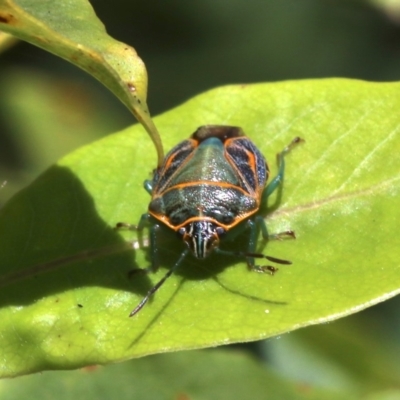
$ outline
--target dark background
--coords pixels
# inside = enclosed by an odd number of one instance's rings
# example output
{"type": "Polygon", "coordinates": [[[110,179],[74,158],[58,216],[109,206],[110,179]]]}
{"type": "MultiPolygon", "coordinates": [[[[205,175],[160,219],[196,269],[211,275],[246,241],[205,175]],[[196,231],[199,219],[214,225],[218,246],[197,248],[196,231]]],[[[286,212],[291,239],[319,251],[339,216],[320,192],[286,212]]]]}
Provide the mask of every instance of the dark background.
{"type": "MultiPolygon", "coordinates": [[[[199,93],[216,86],[234,83],[269,82],[281,80],[332,77],[341,77],[380,81],[392,81],[400,79],[400,8],[378,8],[374,2],[351,0],[210,0],[195,1],[117,0],[112,1],[92,0],[92,5],[112,37],[134,46],[146,64],[149,75],[148,103],[153,116],[165,111],[199,93]]],[[[41,172],[63,155],[84,144],[134,123],[133,117],[101,84],[72,65],[26,43],[20,43],[0,55],[0,183],[8,181],[0,191],[0,205],[14,193],[31,181],[41,172]]],[[[290,361],[283,356],[298,345],[293,346],[293,340],[308,343],[311,347],[316,330],[328,336],[336,332],[345,337],[347,332],[357,341],[356,333],[371,340],[372,346],[381,346],[383,342],[399,350],[400,321],[397,310],[400,301],[394,299],[357,315],[329,325],[329,333],[315,326],[286,336],[289,346],[283,340],[255,345],[256,352],[265,356],[281,370],[306,380],[304,359],[294,357],[290,361]],[[299,368],[287,367],[298,362],[299,368]]],[[[343,352],[343,346],[353,346],[340,340],[328,343],[338,353],[343,352]]],[[[334,386],[336,381],[332,378],[330,384],[334,386]]]]}
{"type": "MultiPolygon", "coordinates": [[[[214,0],[190,1],[180,0],[160,2],[155,0],[116,1],[92,0],[92,5],[110,35],[135,47],[147,66],[149,77],[148,103],[153,116],[175,106],[198,93],[216,86],[233,83],[267,82],[280,80],[331,77],[342,77],[380,81],[398,80],[400,75],[400,7],[379,8],[372,5],[376,1],[346,0],[214,0]]],[[[21,43],[0,55],[0,172],[9,183],[9,187],[0,194],[0,201],[13,193],[18,180],[24,185],[50,164],[72,149],[99,137],[122,128],[135,122],[129,112],[99,83],[75,67],[56,57],[26,43],[21,43]],[[43,86],[52,88],[46,107],[42,105],[43,118],[57,117],[64,110],[65,123],[57,127],[57,131],[62,131],[62,137],[44,154],[40,154],[39,144],[33,140],[28,146],[26,138],[32,133],[30,125],[24,127],[25,111],[19,108],[28,88],[35,83],[32,91],[46,92],[43,86]],[[84,132],[80,132],[83,119],[88,125],[84,132]],[[98,118],[101,122],[93,126],[92,118],[98,118]]],[[[41,132],[50,127],[44,126],[41,132]]]]}

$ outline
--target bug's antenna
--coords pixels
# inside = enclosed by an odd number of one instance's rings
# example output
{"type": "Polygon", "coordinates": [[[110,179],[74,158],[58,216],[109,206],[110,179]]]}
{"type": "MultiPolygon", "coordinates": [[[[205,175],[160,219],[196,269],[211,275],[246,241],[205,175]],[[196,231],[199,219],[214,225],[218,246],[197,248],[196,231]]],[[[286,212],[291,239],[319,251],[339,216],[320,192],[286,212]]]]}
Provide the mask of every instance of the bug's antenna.
{"type": "Polygon", "coordinates": [[[129,315],[129,317],[131,317],[135,315],[141,310],[151,297],[163,284],[177,269],[180,265],[188,253],[190,249],[185,249],[181,254],[179,258],[175,264],[164,276],[156,285],[149,290],[145,296],[137,306],[133,309],[129,315]]]}

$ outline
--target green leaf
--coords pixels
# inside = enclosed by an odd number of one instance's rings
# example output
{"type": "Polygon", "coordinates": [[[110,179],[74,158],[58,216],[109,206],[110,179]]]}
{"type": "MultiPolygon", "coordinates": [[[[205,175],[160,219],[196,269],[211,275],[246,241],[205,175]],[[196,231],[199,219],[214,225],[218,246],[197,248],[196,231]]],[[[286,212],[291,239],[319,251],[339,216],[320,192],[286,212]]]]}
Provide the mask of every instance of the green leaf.
{"type": "Polygon", "coordinates": [[[253,400],[262,399],[313,400],[338,399],[342,400],[355,398],[342,393],[336,393],[284,380],[274,373],[264,368],[252,358],[239,352],[220,351],[204,351],[182,352],[178,354],[158,355],[109,366],[105,368],[89,368],[85,370],[70,372],[45,373],[2,382],[1,400],[10,400],[33,397],[38,398],[56,398],[60,400],[78,398],[93,399],[97,400],[115,398],[122,400],[135,398],[144,400],[149,399],[202,399],[233,398],[242,399],[249,398],[253,400]]]}
{"type": "MultiPolygon", "coordinates": [[[[82,148],[63,159],[10,201],[0,212],[1,266],[0,319],[1,375],[8,376],[46,369],[70,368],[97,363],[105,363],[153,353],[210,346],[266,338],[304,326],[332,320],[358,311],[397,294],[400,280],[399,256],[400,240],[395,228],[399,217],[400,148],[399,83],[381,84],[334,79],[223,87],[201,95],[157,118],[168,148],[187,137],[201,124],[224,124],[241,126],[268,158],[273,176],[276,172],[275,155],[297,135],[306,140],[287,155],[284,187],[280,198],[271,198],[267,222],[271,233],[291,229],[297,233],[297,240],[270,241],[264,252],[272,256],[292,260],[293,266],[282,266],[274,277],[248,271],[243,260],[215,254],[205,261],[187,258],[179,271],[172,276],[138,315],[128,319],[129,313],[146,293],[178,259],[183,247],[172,232],[160,235],[159,246],[162,268],[155,274],[137,274],[128,279],[129,269],[149,266],[149,249],[139,247],[135,232],[118,232],[112,229],[120,221],[136,223],[146,209],[150,198],[141,185],[154,168],[152,146],[138,125],[82,148]],[[126,240],[133,240],[133,250],[113,254],[126,240]]],[[[248,238],[244,235],[233,244],[227,243],[223,247],[246,248],[248,238]]]]}
{"type": "Polygon", "coordinates": [[[38,2],[37,0],[0,0],[0,30],[6,32],[46,50],[76,65],[95,77],[109,89],[128,107],[147,130],[159,151],[158,157],[162,158],[161,142],[156,128],[150,116],[146,102],[147,90],[147,72],[144,64],[133,48],[108,36],[102,23],[96,16],[92,7],[87,0],[50,0],[38,2]]]}
{"type": "MultiPolygon", "coordinates": [[[[104,99],[94,91],[90,91],[90,86],[82,84],[75,84],[69,80],[59,79],[51,75],[41,73],[35,70],[28,73],[22,69],[14,68],[6,71],[0,78],[1,95],[0,107],[6,119],[5,123],[13,129],[13,136],[9,138],[21,160],[24,168],[30,175],[30,182],[57,160],[75,149],[108,134],[115,128],[115,121],[119,117],[104,99]],[[98,111],[108,109],[113,118],[109,114],[98,111]]],[[[3,171],[3,176],[7,176],[11,182],[8,171],[3,171]]],[[[6,191],[10,192],[8,184],[6,191]]],[[[6,193],[0,193],[1,197],[6,193]]]]}

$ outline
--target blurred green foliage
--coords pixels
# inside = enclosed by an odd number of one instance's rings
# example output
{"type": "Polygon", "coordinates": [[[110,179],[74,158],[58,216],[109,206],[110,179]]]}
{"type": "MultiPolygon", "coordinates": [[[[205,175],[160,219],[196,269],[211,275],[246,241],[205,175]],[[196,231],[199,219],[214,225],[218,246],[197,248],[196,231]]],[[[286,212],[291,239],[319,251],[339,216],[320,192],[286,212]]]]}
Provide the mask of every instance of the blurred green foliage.
{"type": "MultiPolygon", "coordinates": [[[[134,46],[146,64],[150,76],[148,102],[153,115],[167,110],[201,91],[224,84],[325,77],[347,77],[378,81],[400,80],[400,31],[398,2],[342,0],[216,0],[159,2],[152,0],[106,2],[98,0],[91,2],[110,35],[134,46]]],[[[62,60],[23,42],[0,55],[0,182],[8,181],[0,191],[1,204],[56,160],[73,149],[134,122],[128,111],[96,81],[62,60]]],[[[392,364],[399,365],[400,343],[400,319],[398,313],[399,299],[394,299],[359,314],[328,325],[308,328],[279,338],[255,344],[248,348],[282,375],[293,381],[324,388],[363,394],[362,398],[379,399],[399,398],[400,378],[391,376],[392,364]]]]}
{"type": "MultiPolygon", "coordinates": [[[[151,112],[155,115],[172,107],[200,92],[222,84],[276,81],[280,80],[325,77],[345,77],[379,81],[396,80],[400,73],[400,27],[397,23],[393,5],[385,9],[372,6],[369,1],[351,0],[248,0],[207,0],[188,2],[181,0],[160,3],[154,0],[140,0],[129,2],[118,0],[112,3],[93,0],[92,5],[110,35],[135,47],[146,64],[150,78],[148,100],[151,112]]],[[[68,63],[26,43],[21,43],[2,54],[0,60],[0,136],[2,145],[0,149],[0,171],[9,185],[0,192],[0,202],[9,197],[20,186],[17,181],[24,185],[52,162],[72,149],[110,132],[118,130],[134,121],[131,116],[110,93],[97,82],[68,63]],[[42,108],[42,122],[53,119],[61,123],[57,132],[61,137],[49,134],[48,139],[53,149],[48,159],[49,152],[42,154],[40,145],[25,147],[24,138],[30,134],[31,121],[25,116],[31,112],[18,99],[25,99],[24,90],[31,92],[30,82],[33,86],[44,79],[48,80],[49,94],[36,93],[46,97],[52,106],[42,108]],[[65,124],[60,122],[60,113],[64,113],[65,124]],[[40,163],[30,164],[33,158],[40,163]]],[[[44,132],[48,129],[36,124],[36,130],[44,132]]]]}

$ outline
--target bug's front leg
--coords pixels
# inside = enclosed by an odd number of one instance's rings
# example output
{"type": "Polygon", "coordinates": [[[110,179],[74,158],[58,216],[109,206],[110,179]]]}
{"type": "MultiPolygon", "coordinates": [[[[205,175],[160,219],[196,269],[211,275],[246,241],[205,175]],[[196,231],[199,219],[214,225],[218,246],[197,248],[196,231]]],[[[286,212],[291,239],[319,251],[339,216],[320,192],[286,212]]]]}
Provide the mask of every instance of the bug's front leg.
{"type": "Polygon", "coordinates": [[[138,231],[140,236],[139,239],[141,244],[143,244],[142,238],[141,234],[145,227],[149,227],[150,241],[150,251],[151,263],[150,267],[146,268],[141,268],[130,271],[130,276],[135,273],[140,271],[145,272],[156,272],[159,266],[158,254],[157,237],[157,233],[159,229],[159,225],[155,223],[152,223],[150,214],[142,214],[138,225],[131,224],[122,222],[116,223],[115,229],[127,228],[126,229],[138,231]]]}
{"type": "Polygon", "coordinates": [[[285,156],[294,146],[303,141],[300,137],[295,137],[289,145],[284,148],[281,152],[277,154],[278,169],[278,173],[265,188],[262,195],[261,204],[266,204],[267,199],[282,183],[284,179],[285,167],[285,156]]]}
{"type": "Polygon", "coordinates": [[[247,257],[246,257],[248,268],[254,271],[263,273],[266,272],[270,273],[272,276],[279,269],[270,265],[260,266],[255,264],[255,257],[260,258],[265,258],[273,262],[280,264],[291,264],[291,262],[286,260],[282,260],[277,258],[256,253],[256,249],[260,230],[264,240],[270,240],[277,239],[279,240],[285,237],[295,238],[294,232],[290,230],[282,232],[275,234],[269,234],[267,226],[264,219],[260,216],[256,216],[253,220],[248,220],[247,225],[250,230],[249,244],[248,248],[247,257]]]}
{"type": "Polygon", "coordinates": [[[265,241],[272,240],[281,240],[286,237],[292,238],[296,238],[295,233],[295,232],[291,230],[283,231],[278,233],[270,234],[268,231],[267,225],[263,217],[261,216],[256,216],[254,222],[257,225],[258,229],[256,230],[257,234],[256,241],[257,241],[259,229],[261,232],[262,236],[265,241]]]}
{"type": "Polygon", "coordinates": [[[128,223],[122,222],[118,222],[115,227],[114,229],[120,229],[125,228],[129,230],[133,230],[141,232],[147,226],[149,226],[151,218],[150,214],[146,213],[147,214],[142,214],[138,224],[136,225],[128,223]]]}

